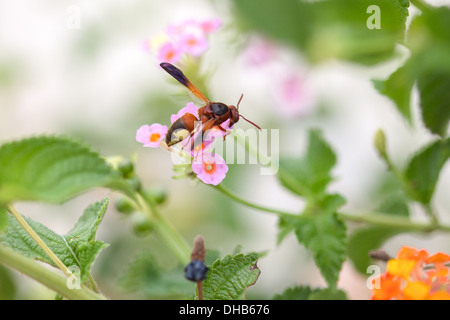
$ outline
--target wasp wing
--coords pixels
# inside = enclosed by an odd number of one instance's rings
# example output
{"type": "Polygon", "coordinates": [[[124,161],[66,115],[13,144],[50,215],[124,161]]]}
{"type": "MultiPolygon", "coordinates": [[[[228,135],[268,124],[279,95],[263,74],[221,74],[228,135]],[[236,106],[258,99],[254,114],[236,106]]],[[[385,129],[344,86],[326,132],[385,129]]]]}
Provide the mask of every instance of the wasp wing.
{"type": "Polygon", "coordinates": [[[179,82],[185,86],[196,96],[202,100],[206,103],[209,103],[210,101],[199,89],[195,87],[183,73],[182,71],[170,63],[164,62],[159,65],[167,72],[179,82]]]}

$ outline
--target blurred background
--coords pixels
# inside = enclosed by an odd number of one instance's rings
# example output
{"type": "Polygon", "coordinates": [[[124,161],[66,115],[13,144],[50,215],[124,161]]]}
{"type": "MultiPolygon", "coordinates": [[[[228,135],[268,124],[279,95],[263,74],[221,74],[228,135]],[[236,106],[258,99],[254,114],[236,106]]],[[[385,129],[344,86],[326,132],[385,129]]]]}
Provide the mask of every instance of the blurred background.
{"type": "MultiPolygon", "coordinates": [[[[148,50],[144,44],[171,24],[193,19],[220,19],[223,25],[208,37],[209,48],[202,56],[201,70],[208,73],[209,98],[235,105],[242,92],[244,97],[239,109],[245,116],[264,128],[280,130],[280,155],[300,155],[305,152],[308,128],[320,128],[338,157],[331,189],[347,198],[346,211],[364,211],[373,208],[386,175],[386,168],[373,147],[373,135],[381,127],[387,135],[389,154],[401,168],[413,153],[433,138],[420,122],[417,93],[413,92],[413,125],[407,124],[390,100],[375,90],[370,79],[385,79],[404,61],[408,54],[404,48],[398,48],[398,54],[387,62],[368,67],[333,60],[311,65],[299,51],[255,33],[241,31],[230,1],[135,0],[96,1],[76,0],[65,2],[43,0],[38,2],[0,1],[0,143],[40,134],[67,134],[81,139],[105,156],[121,155],[136,158],[135,166],[144,186],[164,189],[168,197],[161,210],[190,244],[198,233],[203,235],[208,249],[215,250],[222,256],[231,253],[240,245],[243,252],[268,251],[258,263],[262,273],[256,284],[248,290],[247,298],[268,299],[294,285],[326,286],[310,255],[292,234],[277,246],[277,216],[255,211],[234,203],[212,188],[186,180],[174,180],[170,155],[161,149],[144,148],[135,139],[136,130],[142,125],[156,122],[170,125],[170,116],[190,101],[189,95],[178,95],[183,90],[168,81],[169,76],[161,70],[155,53],[148,50]],[[70,19],[79,11],[79,25],[70,19]]],[[[95,262],[93,274],[104,294],[112,298],[154,298],[156,290],[128,290],[119,284],[136,256],[150,251],[163,269],[169,270],[177,263],[153,234],[142,234],[135,228],[133,217],[125,217],[116,211],[113,204],[118,195],[102,190],[92,190],[60,206],[37,203],[18,203],[17,207],[23,214],[41,222],[58,233],[67,233],[88,204],[109,196],[112,200],[97,237],[110,245],[95,262]]],[[[282,187],[275,176],[261,176],[259,165],[232,165],[223,184],[248,200],[293,212],[301,211],[303,202],[282,187]]],[[[0,290],[6,299],[54,299],[54,293],[23,275],[0,267],[0,290]]],[[[429,236],[400,235],[384,244],[385,250],[392,255],[404,244],[434,251],[450,252],[450,235],[435,233],[429,236]]],[[[352,299],[367,299],[371,296],[366,284],[367,276],[357,273],[350,262],[345,262],[338,285],[352,299]]],[[[450,169],[447,165],[442,171],[433,202],[443,223],[450,223],[449,207],[450,169]]],[[[412,207],[412,217],[423,218],[420,208],[412,207]]],[[[237,126],[245,129],[252,126],[242,121],[237,126]]],[[[436,4],[445,2],[427,1],[436,4]]]]}

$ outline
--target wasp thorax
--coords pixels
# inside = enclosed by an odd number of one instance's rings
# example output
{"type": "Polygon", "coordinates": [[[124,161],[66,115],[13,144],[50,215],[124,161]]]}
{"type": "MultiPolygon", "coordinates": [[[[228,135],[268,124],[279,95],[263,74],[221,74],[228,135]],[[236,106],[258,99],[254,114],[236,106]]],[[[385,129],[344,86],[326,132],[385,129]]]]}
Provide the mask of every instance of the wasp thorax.
{"type": "Polygon", "coordinates": [[[210,106],[213,113],[220,116],[225,115],[229,110],[228,106],[223,103],[218,102],[214,102],[213,104],[212,102],[210,106]]]}

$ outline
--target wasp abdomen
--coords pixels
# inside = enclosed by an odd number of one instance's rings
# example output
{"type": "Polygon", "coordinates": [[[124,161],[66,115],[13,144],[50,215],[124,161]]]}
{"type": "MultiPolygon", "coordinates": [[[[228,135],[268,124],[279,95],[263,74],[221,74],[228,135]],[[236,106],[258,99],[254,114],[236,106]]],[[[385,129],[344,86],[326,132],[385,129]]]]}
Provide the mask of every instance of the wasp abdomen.
{"type": "Polygon", "coordinates": [[[166,136],[166,145],[171,146],[183,140],[191,134],[195,127],[195,122],[199,120],[191,113],[186,113],[181,117],[174,122],[169,129],[166,136]]]}

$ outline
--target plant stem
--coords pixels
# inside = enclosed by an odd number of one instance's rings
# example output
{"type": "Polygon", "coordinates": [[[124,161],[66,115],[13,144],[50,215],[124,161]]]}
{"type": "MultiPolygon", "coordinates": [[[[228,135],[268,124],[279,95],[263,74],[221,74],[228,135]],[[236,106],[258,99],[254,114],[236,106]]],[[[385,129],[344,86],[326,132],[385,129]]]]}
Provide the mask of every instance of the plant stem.
{"type": "Polygon", "coordinates": [[[103,300],[107,299],[103,295],[90,291],[83,286],[79,289],[70,289],[67,283],[68,279],[60,275],[37,263],[32,259],[22,256],[11,249],[0,245],[0,263],[4,264],[20,272],[25,274],[49,288],[57,292],[68,299],[79,300],[103,300]]]}
{"type": "Polygon", "coordinates": [[[431,7],[431,6],[422,0],[411,0],[410,2],[417,8],[422,11],[423,11],[431,7]]]}
{"type": "Polygon", "coordinates": [[[160,213],[155,202],[151,197],[147,197],[139,193],[138,198],[138,206],[142,212],[146,213],[154,224],[154,227],[166,244],[173,253],[183,265],[187,265],[190,261],[190,253],[191,249],[189,246],[181,236],[165,218],[160,213]]]}
{"type": "Polygon", "coordinates": [[[198,300],[203,300],[203,281],[199,281],[196,283],[197,287],[197,292],[198,300]]]}
{"type": "Polygon", "coordinates": [[[425,209],[425,211],[430,219],[432,224],[438,226],[439,224],[439,222],[432,207],[430,203],[423,205],[425,209]]]}
{"type": "Polygon", "coordinates": [[[246,206],[257,210],[266,212],[271,213],[273,213],[284,216],[297,216],[296,214],[285,212],[281,210],[270,208],[250,202],[244,199],[233,193],[221,185],[218,185],[213,187],[217,190],[218,190],[229,197],[235,201],[240,203],[246,206]]]}
{"type": "MultiPolygon", "coordinates": [[[[442,225],[433,223],[423,223],[413,222],[407,218],[394,216],[389,214],[385,214],[376,212],[368,212],[365,214],[351,214],[338,212],[337,215],[344,220],[363,223],[380,226],[405,228],[405,230],[427,232],[438,230],[450,232],[450,226],[442,225]]],[[[299,215],[280,210],[266,207],[261,205],[255,204],[246,200],[231,192],[221,185],[213,187],[218,190],[233,200],[246,206],[254,209],[283,216],[295,217],[299,215]]]]}
{"type": "Polygon", "coordinates": [[[35,232],[21,215],[15,208],[13,205],[9,204],[6,209],[12,214],[22,227],[31,237],[39,246],[49,257],[55,264],[65,275],[69,277],[73,276],[73,274],[55,254],[35,232]]]}
{"type": "Polygon", "coordinates": [[[392,227],[405,228],[405,230],[412,231],[426,232],[435,231],[439,230],[442,231],[450,232],[450,226],[431,223],[426,223],[412,222],[409,218],[405,217],[394,216],[386,213],[387,214],[380,213],[368,212],[365,214],[358,214],[342,213],[338,213],[338,216],[344,220],[365,223],[379,226],[392,227]]]}

